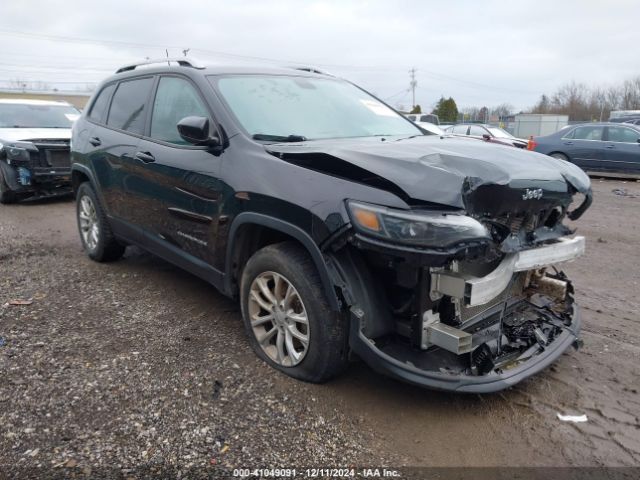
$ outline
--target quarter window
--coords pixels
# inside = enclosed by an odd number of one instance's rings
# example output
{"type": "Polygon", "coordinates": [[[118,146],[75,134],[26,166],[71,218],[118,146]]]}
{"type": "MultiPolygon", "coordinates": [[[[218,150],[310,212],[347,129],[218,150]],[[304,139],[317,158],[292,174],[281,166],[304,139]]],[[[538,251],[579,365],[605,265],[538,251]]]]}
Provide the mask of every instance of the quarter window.
{"type": "Polygon", "coordinates": [[[94,102],[89,114],[89,118],[95,121],[100,123],[104,122],[110,99],[113,92],[115,88],[115,84],[111,84],[103,88],[99,94],[94,102]]]}
{"type": "Polygon", "coordinates": [[[124,130],[136,134],[143,134],[144,130],[147,99],[154,79],[152,77],[145,78],[121,82],[115,92],[109,113],[107,125],[114,128],[124,130]]]}
{"type": "Polygon", "coordinates": [[[183,118],[191,116],[209,117],[207,110],[196,90],[191,83],[184,79],[175,77],[161,77],[154,102],[151,125],[151,138],[175,144],[188,144],[180,136],[177,129],[177,125],[183,118]]]}
{"type": "Polygon", "coordinates": [[[629,128],[619,127],[608,127],[608,140],[612,142],[631,143],[637,143],[638,139],[640,136],[640,132],[638,132],[629,128]]]}
{"type": "Polygon", "coordinates": [[[603,127],[597,126],[582,126],[578,127],[572,132],[573,134],[570,138],[576,139],[587,140],[602,140],[603,127]]]}

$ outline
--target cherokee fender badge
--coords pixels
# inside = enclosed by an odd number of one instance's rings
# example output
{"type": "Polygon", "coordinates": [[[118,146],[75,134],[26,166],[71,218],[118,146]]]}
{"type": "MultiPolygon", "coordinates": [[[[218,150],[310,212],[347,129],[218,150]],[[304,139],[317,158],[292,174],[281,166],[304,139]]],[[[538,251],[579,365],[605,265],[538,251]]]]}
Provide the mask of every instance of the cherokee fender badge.
{"type": "Polygon", "coordinates": [[[538,199],[542,198],[543,194],[543,190],[540,188],[536,189],[526,189],[524,193],[522,195],[522,200],[538,199]]]}

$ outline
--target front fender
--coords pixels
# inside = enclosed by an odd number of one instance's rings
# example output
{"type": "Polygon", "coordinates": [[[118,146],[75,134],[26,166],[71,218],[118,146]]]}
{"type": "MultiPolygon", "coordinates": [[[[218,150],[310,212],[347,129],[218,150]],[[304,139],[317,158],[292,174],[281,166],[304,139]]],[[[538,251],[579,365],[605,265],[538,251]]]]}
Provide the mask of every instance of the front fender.
{"type": "Polygon", "coordinates": [[[288,222],[263,214],[252,212],[243,212],[235,217],[231,226],[228,239],[225,264],[225,284],[224,286],[226,294],[231,295],[233,290],[232,283],[232,261],[234,253],[236,236],[239,228],[243,225],[250,224],[264,226],[281,232],[290,236],[300,242],[310,254],[318,271],[328,301],[331,308],[336,311],[341,311],[341,305],[334,288],[334,284],[330,276],[325,258],[317,245],[309,234],[299,227],[288,222]]]}

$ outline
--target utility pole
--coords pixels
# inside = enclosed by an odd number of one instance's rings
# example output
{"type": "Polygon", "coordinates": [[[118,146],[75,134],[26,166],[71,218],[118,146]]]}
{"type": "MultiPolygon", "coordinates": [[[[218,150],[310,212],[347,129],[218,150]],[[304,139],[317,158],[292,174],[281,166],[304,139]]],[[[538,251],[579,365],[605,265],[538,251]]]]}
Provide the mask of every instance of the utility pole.
{"type": "Polygon", "coordinates": [[[410,87],[412,90],[412,109],[415,108],[416,104],[415,99],[415,89],[417,85],[417,82],[415,78],[416,69],[414,68],[413,68],[409,71],[411,80],[410,81],[410,87]]]}

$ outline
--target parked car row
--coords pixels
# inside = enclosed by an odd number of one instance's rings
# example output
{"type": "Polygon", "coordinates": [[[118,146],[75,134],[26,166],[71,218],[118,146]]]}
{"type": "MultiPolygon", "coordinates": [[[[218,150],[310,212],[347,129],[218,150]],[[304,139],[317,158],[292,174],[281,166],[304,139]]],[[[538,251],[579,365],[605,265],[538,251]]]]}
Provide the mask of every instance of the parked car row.
{"type": "Polygon", "coordinates": [[[568,126],[551,135],[531,138],[528,149],[574,163],[586,171],[640,174],[640,126],[632,124],[607,122],[608,123],[593,123],[568,126]]]}
{"type": "Polygon", "coordinates": [[[501,128],[485,124],[456,124],[445,128],[445,132],[453,135],[462,136],[466,136],[498,144],[513,146],[520,148],[527,148],[527,141],[516,137],[501,128]]]}

